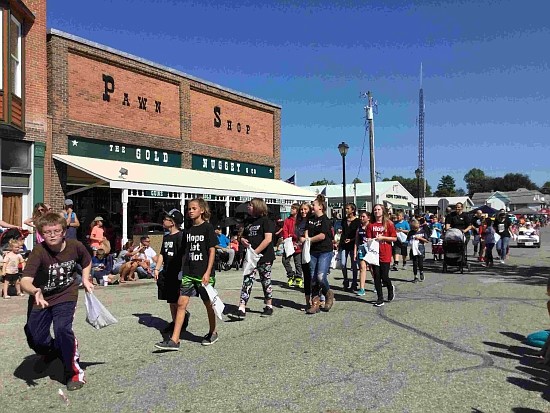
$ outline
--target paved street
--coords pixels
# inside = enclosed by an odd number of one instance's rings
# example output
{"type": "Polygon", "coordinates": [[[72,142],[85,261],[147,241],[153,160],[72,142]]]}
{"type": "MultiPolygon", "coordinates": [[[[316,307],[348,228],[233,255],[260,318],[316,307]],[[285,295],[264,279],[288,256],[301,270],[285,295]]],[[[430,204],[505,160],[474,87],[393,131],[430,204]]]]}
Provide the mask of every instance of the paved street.
{"type": "MultiPolygon", "coordinates": [[[[39,376],[32,370],[36,359],[27,348],[22,329],[25,318],[25,300],[13,299],[0,302],[2,361],[0,365],[1,411],[10,412],[23,411],[138,412],[180,411],[184,412],[283,411],[326,412],[368,411],[387,412],[550,412],[549,370],[535,363],[535,349],[521,343],[524,335],[548,327],[549,320],[546,308],[546,285],[550,261],[550,230],[544,230],[541,249],[512,249],[509,265],[498,265],[490,272],[473,262],[472,273],[461,275],[456,273],[442,274],[440,264],[429,260],[426,281],[413,285],[411,269],[390,273],[397,286],[396,301],[376,309],[368,302],[375,297],[371,283],[366,298],[342,292],[339,270],[330,276],[336,291],[336,303],[330,312],[307,317],[300,309],[304,297],[297,289],[288,289],[280,260],[275,264],[275,314],[270,318],[261,318],[262,295],[259,283],[255,285],[246,320],[240,322],[226,321],[219,324],[220,341],[210,347],[200,346],[200,339],[207,331],[206,313],[200,300],[191,301],[192,318],[180,351],[172,353],[157,352],[153,346],[159,339],[169,313],[167,305],[156,300],[156,287],[148,280],[137,284],[98,288],[96,295],[119,320],[120,324],[98,331],[86,324],[82,293],[74,325],[88,382],[83,390],[68,394],[70,405],[66,408],[58,394],[61,365],[54,363],[46,373],[39,376]]],[[[241,278],[239,272],[232,270],[218,275],[218,291],[228,305],[237,304],[241,278]]]]}

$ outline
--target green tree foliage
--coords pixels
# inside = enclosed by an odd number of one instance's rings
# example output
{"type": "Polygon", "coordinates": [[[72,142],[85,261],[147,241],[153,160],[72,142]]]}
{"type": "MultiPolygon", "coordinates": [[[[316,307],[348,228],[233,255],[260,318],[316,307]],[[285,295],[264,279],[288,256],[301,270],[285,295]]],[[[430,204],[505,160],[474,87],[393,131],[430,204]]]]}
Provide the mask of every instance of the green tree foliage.
{"type": "Polygon", "coordinates": [[[437,190],[434,195],[438,197],[456,196],[455,182],[454,178],[449,175],[444,175],[441,179],[438,185],[437,190]]]}
{"type": "Polygon", "coordinates": [[[457,195],[455,196],[464,196],[466,195],[466,191],[462,188],[458,188],[460,189],[457,189],[455,194],[457,195]]]}
{"type": "MultiPolygon", "coordinates": [[[[390,178],[384,178],[383,181],[397,181],[401,183],[414,198],[418,197],[418,183],[416,177],[412,178],[407,178],[400,176],[395,176],[395,175],[390,178]]],[[[431,196],[431,188],[428,182],[426,180],[426,196],[431,196]]]]}
{"type": "MultiPolygon", "coordinates": [[[[508,173],[502,177],[492,177],[486,176],[484,172],[477,168],[473,168],[463,177],[467,185],[467,191],[470,196],[476,193],[482,192],[503,191],[514,191],[520,188],[532,189],[538,189],[537,185],[525,174],[515,173],[508,173]]],[[[550,184],[549,182],[543,186],[550,184]]]]}
{"type": "Polygon", "coordinates": [[[335,185],[336,183],[332,180],[328,180],[325,178],[324,178],[321,180],[312,182],[310,185],[310,186],[314,186],[331,185],[335,185]]]}

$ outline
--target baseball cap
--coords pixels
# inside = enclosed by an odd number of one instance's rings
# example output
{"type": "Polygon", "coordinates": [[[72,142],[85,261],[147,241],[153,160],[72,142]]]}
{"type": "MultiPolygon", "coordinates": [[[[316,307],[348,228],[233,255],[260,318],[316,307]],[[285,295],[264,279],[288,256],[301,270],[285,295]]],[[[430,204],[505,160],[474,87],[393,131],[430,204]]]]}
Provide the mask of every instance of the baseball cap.
{"type": "Polygon", "coordinates": [[[97,216],[94,220],[95,221],[103,221],[103,218],[101,216],[97,216]]]}
{"type": "Polygon", "coordinates": [[[165,216],[171,219],[178,228],[182,225],[184,218],[182,213],[177,209],[172,209],[171,211],[167,212],[166,212],[165,216]]]}
{"type": "Polygon", "coordinates": [[[73,205],[73,201],[70,199],[65,199],[64,203],[66,206],[73,205]]]}

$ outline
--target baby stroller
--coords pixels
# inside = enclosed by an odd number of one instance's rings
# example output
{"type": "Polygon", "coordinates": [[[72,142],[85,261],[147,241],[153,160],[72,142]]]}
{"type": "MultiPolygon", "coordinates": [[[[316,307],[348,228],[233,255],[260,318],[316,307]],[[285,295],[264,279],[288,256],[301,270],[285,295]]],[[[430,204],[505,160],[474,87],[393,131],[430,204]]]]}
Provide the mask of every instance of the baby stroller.
{"type": "Polygon", "coordinates": [[[455,228],[451,228],[445,232],[443,239],[443,253],[444,251],[443,267],[442,271],[446,273],[449,266],[458,267],[461,274],[464,273],[465,266],[469,272],[470,270],[470,264],[467,263],[465,237],[461,230],[455,228]]]}

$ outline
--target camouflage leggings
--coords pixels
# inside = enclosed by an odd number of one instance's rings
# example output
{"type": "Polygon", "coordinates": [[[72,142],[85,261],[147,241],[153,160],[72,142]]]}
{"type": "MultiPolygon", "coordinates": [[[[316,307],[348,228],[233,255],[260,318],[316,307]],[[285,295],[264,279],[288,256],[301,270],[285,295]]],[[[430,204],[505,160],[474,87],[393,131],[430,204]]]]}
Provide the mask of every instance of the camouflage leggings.
{"type": "Polygon", "coordinates": [[[258,272],[262,286],[265,300],[268,300],[272,298],[271,272],[272,266],[272,262],[267,262],[258,265],[256,269],[251,273],[244,276],[242,288],[241,293],[241,304],[246,304],[250,298],[251,291],[255,278],[256,271],[258,272]]]}

